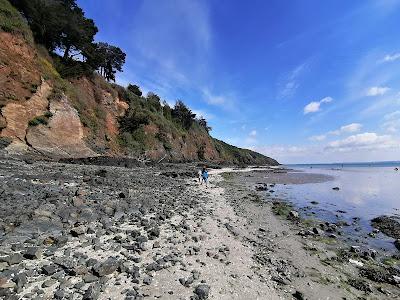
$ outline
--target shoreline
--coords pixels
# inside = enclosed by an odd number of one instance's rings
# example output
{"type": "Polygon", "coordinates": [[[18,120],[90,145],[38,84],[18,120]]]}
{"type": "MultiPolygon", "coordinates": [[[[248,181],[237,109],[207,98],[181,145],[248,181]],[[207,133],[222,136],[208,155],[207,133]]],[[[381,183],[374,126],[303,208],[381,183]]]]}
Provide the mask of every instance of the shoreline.
{"type": "MultiPolygon", "coordinates": [[[[251,178],[251,173],[244,176],[238,176],[234,174],[226,174],[224,178],[228,181],[225,185],[235,197],[233,203],[236,212],[251,220],[255,224],[253,230],[261,223],[266,227],[260,227],[261,233],[255,241],[256,246],[261,244],[260,250],[267,246],[267,262],[271,263],[270,256],[276,256],[284,260],[307,278],[305,282],[300,278],[290,276],[285,280],[284,273],[278,272],[280,276],[272,275],[273,279],[280,283],[283,289],[289,288],[292,292],[297,288],[309,299],[328,299],[334,295],[334,299],[348,298],[353,299],[367,295],[373,299],[390,299],[400,296],[399,271],[376,260],[376,252],[366,252],[363,248],[353,247],[351,243],[347,243],[337,237],[341,229],[333,225],[317,220],[314,215],[312,219],[302,216],[285,198],[279,201],[271,196],[265,196],[265,188],[260,188],[268,185],[268,189],[274,189],[275,183],[279,182],[278,178],[269,178],[261,182],[260,177],[251,178]],[[269,246],[265,239],[273,241],[269,246]],[[371,271],[377,276],[371,275],[371,271]]],[[[399,255],[393,255],[393,259],[386,261],[392,263],[398,263],[399,255]]]]}
{"type": "MultiPolygon", "coordinates": [[[[335,251],[319,240],[309,240],[298,235],[299,224],[273,214],[273,203],[262,200],[259,193],[251,189],[242,182],[233,180],[238,174],[249,175],[248,170],[212,170],[210,174],[211,182],[209,187],[200,186],[195,178],[196,166],[170,165],[167,171],[164,167],[128,168],[0,160],[0,175],[4,183],[1,187],[0,198],[4,216],[0,224],[0,295],[6,299],[18,297],[52,299],[241,299],[352,299],[365,296],[391,299],[399,295],[398,288],[382,283],[381,292],[377,291],[376,286],[358,279],[358,268],[348,261],[341,261],[335,251]],[[374,287],[367,295],[359,288],[374,287]],[[235,172],[230,179],[225,171],[235,172]]],[[[281,170],[268,169],[273,173],[282,176],[281,170]]]]}

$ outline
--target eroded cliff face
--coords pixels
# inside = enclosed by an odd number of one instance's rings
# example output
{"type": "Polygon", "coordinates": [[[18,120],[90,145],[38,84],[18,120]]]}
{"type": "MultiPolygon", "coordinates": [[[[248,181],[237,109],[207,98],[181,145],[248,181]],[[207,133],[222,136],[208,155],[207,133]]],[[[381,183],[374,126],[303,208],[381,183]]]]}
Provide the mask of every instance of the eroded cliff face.
{"type": "Polygon", "coordinates": [[[81,157],[94,156],[99,154],[112,154],[117,155],[121,153],[117,141],[118,131],[118,117],[123,115],[128,107],[128,104],[120,100],[116,92],[100,78],[89,79],[85,77],[68,82],[60,77],[52,65],[50,56],[40,53],[34,44],[20,36],[0,31],[0,146],[7,154],[37,154],[52,157],[81,157]]]}
{"type": "Polygon", "coordinates": [[[204,130],[196,128],[183,131],[176,129],[172,123],[165,127],[152,120],[147,125],[143,125],[143,138],[140,142],[140,153],[121,143],[119,121],[129,108],[127,101],[121,94],[121,87],[111,85],[98,75],[67,80],[60,77],[54,67],[50,56],[22,37],[0,32],[0,151],[13,155],[32,154],[52,158],[68,158],[89,157],[101,155],[112,156],[135,156],[140,155],[152,161],[164,160],[173,162],[206,160],[214,162],[239,163],[275,164],[278,162],[253,152],[229,146],[214,139],[204,130]]]}
{"type": "Polygon", "coordinates": [[[47,125],[40,124],[29,128],[26,134],[26,141],[28,145],[40,153],[47,156],[66,157],[79,157],[94,156],[97,154],[87,146],[84,140],[84,130],[77,111],[69,102],[67,97],[65,95],[59,100],[52,100],[49,105],[49,110],[52,115],[47,125]]]}

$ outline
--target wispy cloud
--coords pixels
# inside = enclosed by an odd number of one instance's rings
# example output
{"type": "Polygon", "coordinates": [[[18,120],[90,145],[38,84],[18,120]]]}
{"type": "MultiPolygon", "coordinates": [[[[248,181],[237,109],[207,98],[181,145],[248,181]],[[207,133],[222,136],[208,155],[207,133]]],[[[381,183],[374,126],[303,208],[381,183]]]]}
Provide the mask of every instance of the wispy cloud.
{"type": "Polygon", "coordinates": [[[383,95],[389,91],[390,89],[389,87],[379,86],[376,86],[368,88],[365,95],[368,96],[378,96],[383,95]]]}
{"type": "Polygon", "coordinates": [[[213,92],[211,92],[209,88],[203,88],[202,87],[201,92],[203,96],[203,99],[207,104],[220,107],[225,110],[232,111],[236,109],[235,102],[235,98],[233,94],[233,93],[228,92],[225,94],[217,94],[213,92]]]}
{"type": "Polygon", "coordinates": [[[278,85],[279,86],[278,97],[281,98],[288,98],[293,96],[300,85],[300,78],[303,73],[307,70],[309,66],[309,62],[305,62],[297,66],[287,74],[282,77],[278,85]]]}
{"type": "Polygon", "coordinates": [[[198,90],[206,83],[199,80],[205,77],[203,73],[207,72],[208,58],[213,49],[212,36],[209,7],[205,2],[198,0],[176,0],[173,5],[164,1],[142,1],[133,15],[130,27],[123,29],[130,32],[124,36],[129,36],[128,46],[126,50],[130,53],[125,69],[126,76],[122,78],[123,83],[134,82],[146,87],[164,98],[174,98],[188,90],[198,90]]]}
{"type": "Polygon", "coordinates": [[[326,103],[332,102],[334,100],[330,97],[325,97],[319,101],[315,101],[311,102],[304,107],[303,112],[305,114],[314,113],[320,111],[321,104],[326,103]]]}
{"type": "Polygon", "coordinates": [[[327,136],[324,134],[322,135],[318,135],[312,136],[308,139],[311,141],[313,141],[318,142],[323,141],[325,140],[327,136]]]}
{"type": "Polygon", "coordinates": [[[400,112],[399,110],[385,115],[383,119],[384,119],[384,122],[382,126],[385,130],[391,133],[395,133],[399,131],[400,129],[400,112]]]}
{"type": "Polygon", "coordinates": [[[331,134],[334,135],[339,135],[345,133],[352,133],[360,131],[362,127],[362,124],[358,123],[353,123],[346,125],[342,126],[337,130],[332,131],[327,134],[331,134]]]}
{"type": "Polygon", "coordinates": [[[362,124],[358,123],[352,123],[350,124],[341,126],[339,129],[327,132],[327,133],[319,135],[315,135],[310,137],[309,138],[310,141],[319,142],[326,140],[329,136],[336,136],[344,134],[354,133],[360,131],[362,127],[362,124]]]}
{"type": "Polygon", "coordinates": [[[390,62],[400,59],[400,53],[395,53],[391,55],[390,54],[385,56],[382,60],[382,62],[390,62]]]}

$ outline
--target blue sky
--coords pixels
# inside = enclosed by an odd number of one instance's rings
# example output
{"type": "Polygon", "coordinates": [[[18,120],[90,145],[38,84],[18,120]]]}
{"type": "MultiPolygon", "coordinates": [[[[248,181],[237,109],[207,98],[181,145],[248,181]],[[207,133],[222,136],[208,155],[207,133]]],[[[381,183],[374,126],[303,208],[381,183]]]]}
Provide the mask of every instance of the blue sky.
{"type": "Polygon", "coordinates": [[[130,83],[138,84],[144,92],[152,91],[171,104],[180,98],[197,113],[206,117],[213,128],[212,135],[235,145],[253,149],[278,159],[281,163],[400,160],[400,0],[271,0],[267,1],[195,0],[112,0],[77,0],[88,16],[94,19],[99,29],[96,39],[118,45],[128,54],[123,73],[118,74],[117,82],[124,86],[130,83]]]}

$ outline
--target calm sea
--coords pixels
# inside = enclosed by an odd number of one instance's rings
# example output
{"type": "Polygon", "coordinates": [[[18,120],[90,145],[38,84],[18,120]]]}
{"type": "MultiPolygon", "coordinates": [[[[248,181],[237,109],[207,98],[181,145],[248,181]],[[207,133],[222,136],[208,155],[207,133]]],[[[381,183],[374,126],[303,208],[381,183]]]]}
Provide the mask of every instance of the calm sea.
{"type": "Polygon", "coordinates": [[[391,215],[400,218],[400,170],[396,172],[395,168],[400,168],[400,161],[392,162],[318,164],[288,165],[287,167],[309,173],[316,173],[329,175],[335,178],[330,181],[319,183],[276,185],[274,198],[287,199],[300,209],[302,213],[310,217],[315,217],[326,221],[333,222],[344,220],[352,224],[355,218],[360,218],[359,225],[349,227],[345,230],[357,237],[359,241],[377,247],[393,249],[392,239],[388,238],[381,234],[378,238],[372,239],[367,235],[371,231],[370,220],[378,215],[391,215]],[[339,190],[333,190],[332,187],[339,187],[339,190]],[[318,204],[311,204],[314,200],[318,204]]]}

